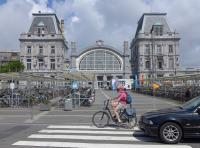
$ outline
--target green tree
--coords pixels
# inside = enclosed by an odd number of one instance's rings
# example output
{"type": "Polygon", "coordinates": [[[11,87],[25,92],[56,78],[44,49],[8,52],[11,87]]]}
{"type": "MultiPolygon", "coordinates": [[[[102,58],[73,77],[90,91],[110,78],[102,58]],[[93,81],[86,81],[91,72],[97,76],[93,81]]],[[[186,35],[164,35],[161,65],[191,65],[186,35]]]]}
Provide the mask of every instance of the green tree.
{"type": "Polygon", "coordinates": [[[22,62],[21,62],[17,60],[16,61],[12,61],[0,67],[0,73],[15,72],[19,72],[23,71],[25,67],[22,62]]]}

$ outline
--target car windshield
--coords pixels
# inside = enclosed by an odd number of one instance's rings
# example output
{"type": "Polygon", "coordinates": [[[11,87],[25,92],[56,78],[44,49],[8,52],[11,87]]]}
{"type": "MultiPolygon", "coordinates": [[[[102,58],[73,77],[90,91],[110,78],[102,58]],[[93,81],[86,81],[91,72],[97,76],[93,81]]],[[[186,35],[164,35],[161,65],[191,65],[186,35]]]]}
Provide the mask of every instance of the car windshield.
{"type": "Polygon", "coordinates": [[[200,96],[197,97],[185,103],[182,107],[184,109],[193,109],[199,106],[200,104],[200,96]]]}

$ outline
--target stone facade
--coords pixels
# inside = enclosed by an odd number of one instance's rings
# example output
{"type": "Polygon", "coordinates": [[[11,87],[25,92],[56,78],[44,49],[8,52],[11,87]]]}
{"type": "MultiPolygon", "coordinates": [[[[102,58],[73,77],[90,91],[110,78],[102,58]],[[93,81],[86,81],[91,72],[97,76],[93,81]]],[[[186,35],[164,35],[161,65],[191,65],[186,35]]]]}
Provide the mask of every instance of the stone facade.
{"type": "Polygon", "coordinates": [[[144,13],[138,22],[138,26],[136,32],[135,37],[132,41],[130,49],[131,49],[131,66],[133,75],[139,79],[156,79],[157,77],[172,76],[176,75],[180,69],[179,58],[180,57],[179,52],[179,42],[180,38],[176,32],[171,30],[167,22],[166,13],[144,13]]]}
{"type": "Polygon", "coordinates": [[[64,22],[63,20],[59,21],[55,13],[44,13],[38,12],[40,13],[34,13],[32,23],[27,33],[22,33],[20,36],[20,58],[23,63],[24,63],[25,67],[25,72],[33,73],[37,73],[50,76],[55,77],[62,73],[65,68],[66,62],[68,61],[67,56],[68,48],[67,43],[64,36],[64,22]]]}

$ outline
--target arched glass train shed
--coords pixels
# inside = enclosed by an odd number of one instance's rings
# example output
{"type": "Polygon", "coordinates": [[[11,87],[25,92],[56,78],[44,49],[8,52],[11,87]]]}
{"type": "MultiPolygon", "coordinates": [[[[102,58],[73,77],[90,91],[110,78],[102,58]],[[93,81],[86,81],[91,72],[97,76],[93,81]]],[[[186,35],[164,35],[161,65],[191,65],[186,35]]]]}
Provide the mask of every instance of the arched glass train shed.
{"type": "Polygon", "coordinates": [[[125,49],[124,51],[120,51],[115,48],[111,46],[105,45],[104,46],[103,41],[99,40],[101,41],[97,41],[95,45],[86,48],[82,51],[80,53],[76,53],[75,47],[73,50],[72,48],[72,54],[71,58],[72,68],[74,68],[78,71],[84,72],[91,73],[95,75],[95,87],[97,88],[110,87],[111,85],[111,80],[113,79],[117,79],[130,78],[130,69],[129,58],[129,54],[124,55],[125,49]],[[126,64],[124,64],[126,60],[127,61],[126,64]]]}

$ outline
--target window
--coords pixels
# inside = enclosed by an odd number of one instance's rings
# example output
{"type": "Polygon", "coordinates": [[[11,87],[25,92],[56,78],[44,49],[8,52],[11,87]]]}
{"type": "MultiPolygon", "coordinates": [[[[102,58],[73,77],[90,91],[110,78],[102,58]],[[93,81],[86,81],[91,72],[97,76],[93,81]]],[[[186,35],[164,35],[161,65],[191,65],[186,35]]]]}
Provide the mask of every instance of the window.
{"type": "Polygon", "coordinates": [[[153,30],[152,30],[156,36],[162,36],[163,34],[163,25],[153,25],[153,29],[152,27],[153,30]]]}
{"type": "Polygon", "coordinates": [[[43,25],[43,27],[39,26],[38,28],[37,26],[37,34],[40,38],[41,34],[43,37],[45,34],[45,29],[43,25]]]}
{"type": "Polygon", "coordinates": [[[119,78],[117,79],[122,79],[124,77],[120,75],[119,75],[115,77],[119,78]]]}
{"type": "Polygon", "coordinates": [[[27,53],[30,54],[31,54],[31,46],[27,46],[27,53]]]}
{"type": "Polygon", "coordinates": [[[173,45],[169,45],[169,53],[173,53],[173,45]]]}
{"type": "Polygon", "coordinates": [[[157,76],[158,78],[163,77],[163,74],[158,74],[157,76]]]}
{"type": "Polygon", "coordinates": [[[41,28],[39,26],[37,29],[37,35],[40,36],[41,34],[41,28]]]}
{"type": "Polygon", "coordinates": [[[158,61],[158,69],[163,69],[163,62],[162,61],[158,61]]]}
{"type": "Polygon", "coordinates": [[[169,69],[174,69],[174,60],[175,59],[171,58],[169,60],[169,69]]]}
{"type": "Polygon", "coordinates": [[[39,59],[39,69],[42,70],[44,65],[44,63],[43,59],[39,59]]]}
{"type": "Polygon", "coordinates": [[[150,61],[146,61],[145,63],[145,67],[146,69],[150,69],[150,61]]]}
{"type": "Polygon", "coordinates": [[[162,54],[162,49],[161,45],[157,45],[157,54],[162,54]]]}
{"type": "Polygon", "coordinates": [[[119,70],[121,69],[121,65],[120,61],[115,55],[110,52],[103,50],[97,50],[99,51],[95,51],[88,53],[90,54],[85,55],[85,57],[81,60],[79,69],[82,70],[109,70],[107,71],[115,70],[119,70]]]}
{"type": "Polygon", "coordinates": [[[41,28],[42,32],[41,30],[42,36],[44,36],[45,32],[45,28],[43,27],[41,28]]]}
{"type": "Polygon", "coordinates": [[[51,54],[55,54],[55,46],[51,46],[51,54]]]}
{"type": "Polygon", "coordinates": [[[97,81],[103,81],[103,76],[97,76],[97,81]]]}
{"type": "Polygon", "coordinates": [[[39,54],[43,54],[43,46],[39,46],[39,54]]]}
{"type": "Polygon", "coordinates": [[[150,54],[150,45],[145,45],[145,54],[150,54]]]}
{"type": "Polygon", "coordinates": [[[27,70],[31,70],[31,59],[27,59],[27,70]]]}
{"type": "Polygon", "coordinates": [[[55,59],[50,59],[50,66],[51,70],[55,70],[55,59]]]}

